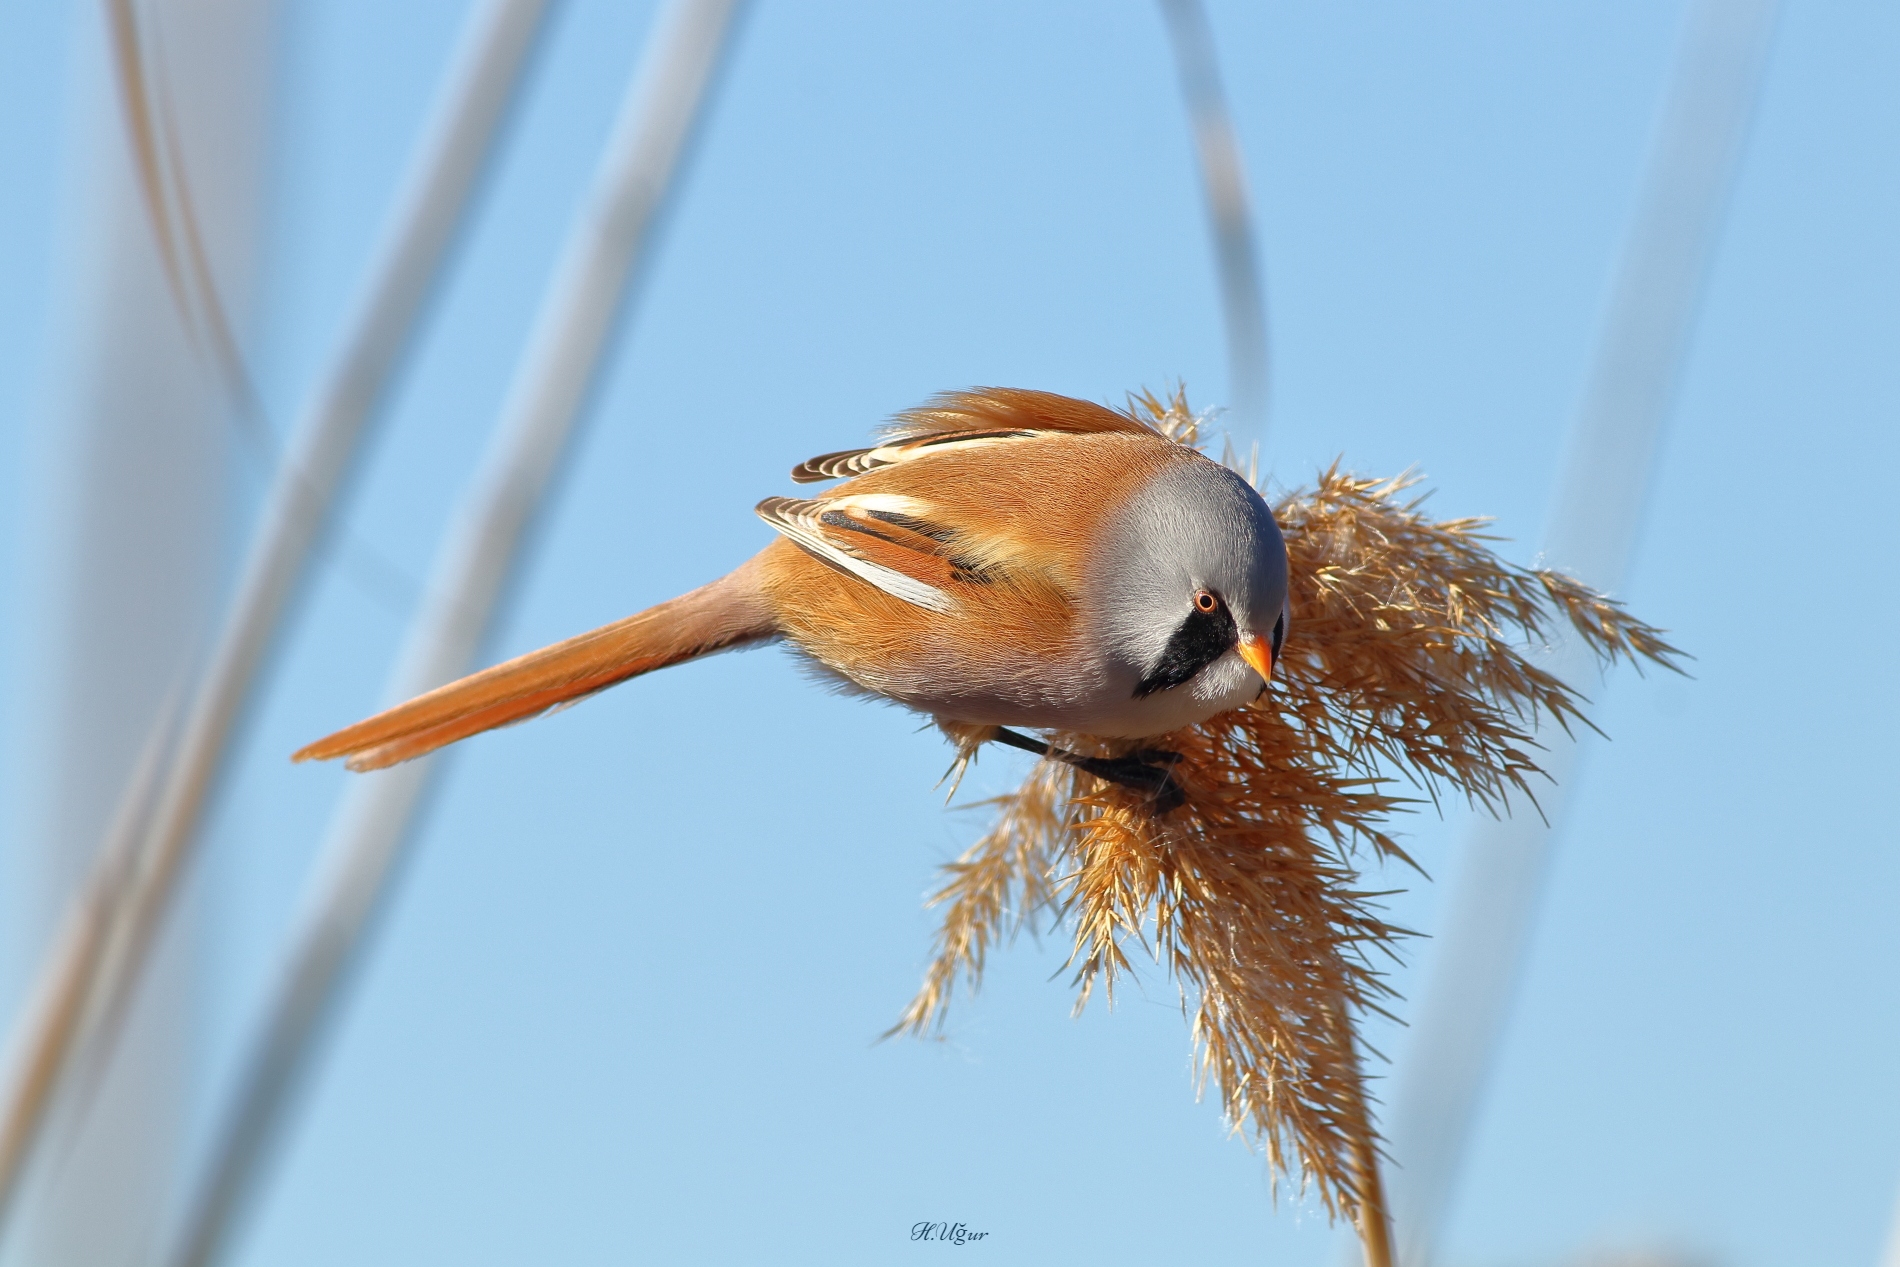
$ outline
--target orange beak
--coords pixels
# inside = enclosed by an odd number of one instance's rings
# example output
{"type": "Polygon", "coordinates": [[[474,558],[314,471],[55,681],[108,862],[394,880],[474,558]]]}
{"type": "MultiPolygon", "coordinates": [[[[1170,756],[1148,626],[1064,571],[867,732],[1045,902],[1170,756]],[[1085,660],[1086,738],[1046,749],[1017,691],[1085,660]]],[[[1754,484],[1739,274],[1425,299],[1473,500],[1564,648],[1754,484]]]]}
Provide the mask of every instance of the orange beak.
{"type": "Polygon", "coordinates": [[[1242,637],[1238,645],[1239,654],[1259,675],[1264,683],[1271,682],[1273,662],[1272,654],[1269,644],[1249,635],[1242,637]]]}

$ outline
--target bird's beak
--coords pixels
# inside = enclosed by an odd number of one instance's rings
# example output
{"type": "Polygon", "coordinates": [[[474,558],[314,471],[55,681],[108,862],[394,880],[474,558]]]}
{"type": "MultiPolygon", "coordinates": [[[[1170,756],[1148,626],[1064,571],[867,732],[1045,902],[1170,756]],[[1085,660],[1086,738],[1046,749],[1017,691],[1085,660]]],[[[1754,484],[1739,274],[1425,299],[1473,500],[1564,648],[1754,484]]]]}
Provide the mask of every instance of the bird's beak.
{"type": "Polygon", "coordinates": [[[1269,644],[1251,635],[1241,637],[1238,646],[1239,654],[1259,675],[1264,683],[1270,682],[1272,677],[1273,659],[1269,644]]]}

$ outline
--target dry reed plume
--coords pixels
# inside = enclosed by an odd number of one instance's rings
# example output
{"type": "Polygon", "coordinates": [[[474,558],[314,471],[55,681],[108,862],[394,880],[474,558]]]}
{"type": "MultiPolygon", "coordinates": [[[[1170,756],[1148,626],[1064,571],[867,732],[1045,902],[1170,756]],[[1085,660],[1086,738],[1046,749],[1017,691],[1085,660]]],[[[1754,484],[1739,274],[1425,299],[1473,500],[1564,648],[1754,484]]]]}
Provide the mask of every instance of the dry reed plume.
{"type": "MultiPolygon", "coordinates": [[[[1428,519],[1409,479],[1359,480],[1334,468],[1275,507],[1291,553],[1293,622],[1272,690],[1254,705],[1139,745],[1181,754],[1174,776],[1188,794],[1181,809],[1158,816],[1140,794],[1045,759],[1014,794],[995,799],[997,822],[948,872],[932,903],[946,908],[933,963],[894,1033],[940,1031],[956,978],[978,984],[989,948],[1041,915],[1073,926],[1078,1011],[1099,985],[1110,1001],[1133,944],[1166,966],[1183,992],[1203,1083],[1212,1077],[1229,1120],[1263,1145],[1275,1175],[1294,1168],[1332,1215],[1350,1215],[1368,1238],[1384,1235],[1383,1209],[1354,1021],[1391,997],[1377,965],[1404,932],[1382,921],[1358,874],[1361,858],[1411,862],[1389,833],[1389,816],[1413,802],[1389,791],[1399,778],[1437,800],[1448,790],[1499,814],[1514,791],[1531,801],[1538,725],[1585,723],[1575,693],[1526,654],[1566,626],[1603,660],[1673,664],[1678,652],[1617,604],[1560,574],[1514,567],[1491,550],[1480,519],[1428,519]]],[[[1178,394],[1166,404],[1146,395],[1133,403],[1177,443],[1195,444],[1198,427],[1178,394]]],[[[1055,742],[1084,753],[1118,756],[1136,745],[1063,734],[1055,742]]]]}

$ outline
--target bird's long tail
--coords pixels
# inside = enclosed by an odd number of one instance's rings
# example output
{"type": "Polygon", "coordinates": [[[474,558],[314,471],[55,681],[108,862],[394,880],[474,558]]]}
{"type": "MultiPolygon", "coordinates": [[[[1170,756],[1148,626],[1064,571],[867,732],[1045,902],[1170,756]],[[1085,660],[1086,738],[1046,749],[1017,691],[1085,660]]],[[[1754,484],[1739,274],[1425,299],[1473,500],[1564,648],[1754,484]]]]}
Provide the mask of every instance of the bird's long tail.
{"type": "Polygon", "coordinates": [[[345,758],[350,769],[364,771],[395,765],[482,731],[526,719],[652,670],[776,636],[779,629],[758,588],[756,559],[722,579],[634,615],[450,683],[312,743],[294,754],[293,761],[345,758]]]}

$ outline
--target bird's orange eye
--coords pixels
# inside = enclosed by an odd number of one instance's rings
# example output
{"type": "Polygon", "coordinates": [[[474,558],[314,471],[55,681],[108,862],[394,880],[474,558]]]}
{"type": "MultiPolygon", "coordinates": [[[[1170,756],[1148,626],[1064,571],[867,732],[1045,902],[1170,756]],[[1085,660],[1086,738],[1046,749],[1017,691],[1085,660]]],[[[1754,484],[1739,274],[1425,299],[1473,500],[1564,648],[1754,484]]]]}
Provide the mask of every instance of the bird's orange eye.
{"type": "Polygon", "coordinates": [[[1219,606],[1219,599],[1209,591],[1201,590],[1194,596],[1194,604],[1201,613],[1213,613],[1219,606]]]}

